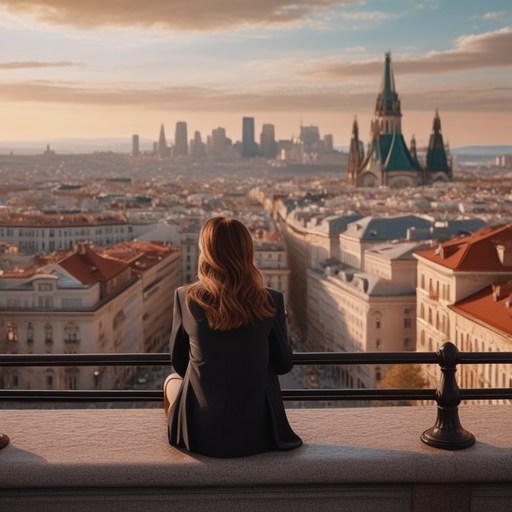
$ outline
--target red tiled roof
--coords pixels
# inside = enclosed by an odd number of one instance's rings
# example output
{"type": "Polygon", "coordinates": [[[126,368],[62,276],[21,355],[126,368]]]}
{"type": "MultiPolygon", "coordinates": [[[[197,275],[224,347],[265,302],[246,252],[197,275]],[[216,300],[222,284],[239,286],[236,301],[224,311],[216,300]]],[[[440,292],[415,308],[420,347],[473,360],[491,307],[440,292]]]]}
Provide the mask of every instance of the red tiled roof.
{"type": "Polygon", "coordinates": [[[102,255],[106,258],[123,261],[130,265],[134,270],[143,271],[154,266],[164,259],[179,250],[174,247],[143,241],[131,241],[129,242],[122,242],[117,244],[110,248],[103,251],[102,255]]]}
{"type": "Polygon", "coordinates": [[[512,241],[512,225],[501,225],[492,227],[485,227],[469,235],[455,238],[441,244],[435,249],[430,249],[414,253],[426,259],[448,268],[455,270],[478,271],[512,271],[512,265],[504,265],[501,263],[496,250],[496,245],[503,244],[510,244],[512,241]]]}
{"type": "Polygon", "coordinates": [[[508,334],[512,334],[512,307],[506,307],[507,302],[512,305],[511,295],[506,295],[502,298],[498,300],[494,300],[493,286],[489,285],[478,292],[462,300],[450,307],[454,311],[467,317],[471,317],[499,329],[508,334]]]}
{"type": "Polygon", "coordinates": [[[78,250],[71,255],[58,262],[59,265],[71,274],[83,284],[89,284],[101,281],[108,281],[128,268],[130,266],[120,261],[102,257],[95,252],[87,245],[83,243],[83,254],[78,250]]]}

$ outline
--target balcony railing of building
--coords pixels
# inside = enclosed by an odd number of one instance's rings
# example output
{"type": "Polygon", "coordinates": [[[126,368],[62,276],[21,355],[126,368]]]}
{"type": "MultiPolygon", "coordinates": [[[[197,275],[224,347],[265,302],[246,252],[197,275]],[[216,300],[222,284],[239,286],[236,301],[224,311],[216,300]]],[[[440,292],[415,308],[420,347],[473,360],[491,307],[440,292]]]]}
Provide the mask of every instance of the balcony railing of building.
{"type": "MultiPolygon", "coordinates": [[[[441,369],[441,378],[437,389],[282,389],[283,400],[294,401],[323,400],[382,401],[407,401],[416,400],[437,402],[437,418],[433,427],[424,431],[420,438],[425,444],[437,448],[453,450],[467,448],[475,444],[475,437],[460,424],[458,407],[462,400],[497,400],[512,399],[512,388],[459,389],[455,376],[458,364],[501,364],[512,363],[512,352],[460,352],[454,344],[447,342],[441,346],[438,352],[376,352],[354,353],[315,352],[295,353],[293,359],[295,365],[384,365],[407,364],[438,364],[441,369]]],[[[120,353],[112,354],[0,354],[0,367],[18,368],[23,367],[102,366],[153,366],[170,365],[170,355],[165,353],[120,353]]],[[[162,401],[162,391],[146,390],[34,390],[0,389],[0,402],[105,402],[162,401]]],[[[0,448],[8,443],[7,436],[0,434],[0,448]]]]}

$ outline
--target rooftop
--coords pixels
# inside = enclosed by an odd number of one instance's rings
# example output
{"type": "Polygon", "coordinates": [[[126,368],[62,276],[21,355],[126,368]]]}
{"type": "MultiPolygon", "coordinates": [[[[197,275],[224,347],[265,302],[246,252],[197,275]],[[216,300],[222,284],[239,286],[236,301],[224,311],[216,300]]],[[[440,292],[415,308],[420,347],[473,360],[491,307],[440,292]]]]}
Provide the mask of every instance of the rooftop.
{"type": "Polygon", "coordinates": [[[500,260],[497,249],[498,245],[508,246],[512,241],[512,225],[501,225],[492,227],[485,227],[465,236],[457,237],[441,244],[435,249],[420,251],[415,253],[421,257],[453,270],[497,272],[502,271],[512,272],[512,261],[504,260],[504,265],[500,260]]]}

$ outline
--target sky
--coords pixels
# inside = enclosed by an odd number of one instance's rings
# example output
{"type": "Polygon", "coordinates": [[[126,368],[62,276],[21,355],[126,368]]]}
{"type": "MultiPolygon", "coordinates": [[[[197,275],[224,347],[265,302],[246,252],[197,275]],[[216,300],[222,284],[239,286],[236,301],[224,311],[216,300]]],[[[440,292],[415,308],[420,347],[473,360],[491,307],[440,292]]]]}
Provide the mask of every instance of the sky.
{"type": "Polygon", "coordinates": [[[300,125],[319,125],[321,135],[333,133],[335,146],[348,146],[353,117],[357,115],[361,139],[367,143],[386,51],[391,52],[397,88],[402,106],[402,127],[407,141],[414,134],[420,147],[428,142],[436,107],[440,111],[443,133],[451,146],[512,144],[512,2],[503,0],[186,0],[0,0],[0,141],[41,140],[70,137],[90,138],[139,136],[144,139],[157,140],[161,122],[172,141],[176,122],[186,120],[190,139],[198,129],[204,138],[220,125],[234,141],[241,139],[242,116],[255,117],[257,138],[264,123],[274,123],[278,140],[298,136],[300,125]]]}

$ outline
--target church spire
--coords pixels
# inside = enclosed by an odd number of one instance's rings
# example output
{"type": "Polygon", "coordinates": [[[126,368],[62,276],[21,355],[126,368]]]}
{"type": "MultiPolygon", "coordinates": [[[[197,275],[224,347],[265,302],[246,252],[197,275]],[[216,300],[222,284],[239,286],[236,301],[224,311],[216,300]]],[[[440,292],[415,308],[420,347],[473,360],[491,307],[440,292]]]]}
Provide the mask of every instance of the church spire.
{"type": "Polygon", "coordinates": [[[431,133],[427,154],[427,170],[432,171],[442,171],[447,173],[451,172],[448,161],[441,131],[441,122],[438,109],[436,111],[433,122],[432,135],[431,133]]]}
{"type": "Polygon", "coordinates": [[[361,145],[359,141],[358,134],[358,127],[357,118],[358,117],[354,116],[351,139],[350,143],[349,156],[347,168],[347,181],[348,185],[356,186],[357,182],[357,174],[362,162],[364,156],[361,151],[361,145]]]}
{"type": "Polygon", "coordinates": [[[394,75],[391,58],[391,53],[387,52],[385,55],[385,60],[384,73],[377,99],[376,108],[376,116],[380,117],[388,115],[397,116],[401,116],[400,105],[400,101],[397,94],[395,84],[394,75]]]}

